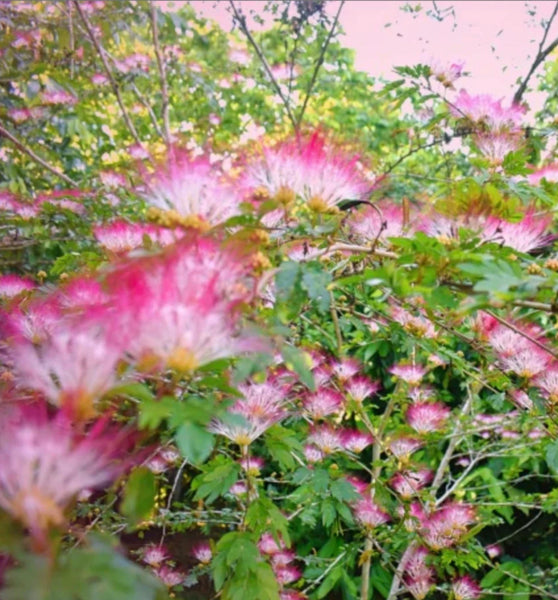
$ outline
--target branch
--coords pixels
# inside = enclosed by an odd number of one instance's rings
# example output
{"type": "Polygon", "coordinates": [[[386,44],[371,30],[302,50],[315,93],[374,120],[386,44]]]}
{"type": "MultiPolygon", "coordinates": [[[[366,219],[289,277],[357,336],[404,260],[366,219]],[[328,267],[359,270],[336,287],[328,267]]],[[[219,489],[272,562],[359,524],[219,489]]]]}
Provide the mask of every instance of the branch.
{"type": "Polygon", "coordinates": [[[35,162],[40,165],[45,169],[64,181],[65,182],[73,187],[79,187],[78,183],[66,175],[55,167],[51,165],[33,151],[6,129],[0,125],[0,137],[3,137],[9,140],[17,149],[26,154],[35,162]]]}
{"type": "Polygon", "coordinates": [[[70,42],[70,76],[73,80],[75,73],[75,38],[73,22],[72,7],[70,0],[67,0],[68,19],[70,42]]]}
{"type": "Polygon", "coordinates": [[[234,14],[234,17],[240,28],[254,49],[260,60],[273,86],[284,104],[287,114],[296,134],[298,131],[298,124],[291,110],[289,100],[285,96],[273,74],[263,52],[251,34],[246,24],[246,17],[239,11],[235,5],[234,0],[228,0],[234,14]]]}
{"type": "Polygon", "coordinates": [[[341,0],[339,7],[328,35],[322,48],[314,69],[311,80],[308,86],[302,107],[296,122],[296,126],[295,130],[298,131],[302,122],[312,90],[315,84],[319,70],[324,61],[326,51],[333,36],[336,27],[338,23],[341,12],[345,2],[345,0],[341,0]]]}
{"type": "Polygon", "coordinates": [[[153,40],[160,80],[161,85],[162,105],[162,111],[164,138],[167,144],[170,145],[172,139],[170,131],[169,114],[169,101],[168,84],[166,76],[166,71],[164,59],[161,50],[159,41],[157,19],[157,9],[155,3],[151,1],[151,20],[153,40]]]}
{"type": "Polygon", "coordinates": [[[142,94],[133,81],[132,80],[130,87],[140,103],[145,107],[150,117],[150,119],[157,133],[161,138],[165,139],[165,136],[157,120],[157,118],[151,106],[143,94],[142,94]]]}
{"type": "Polygon", "coordinates": [[[543,50],[550,28],[558,12],[558,2],[556,2],[552,13],[547,23],[546,24],[542,38],[538,48],[537,54],[526,76],[520,84],[513,98],[513,103],[518,104],[522,101],[522,98],[527,88],[528,83],[531,77],[539,66],[546,58],[558,45],[558,38],[557,38],[547,46],[547,48],[543,50]]]}
{"type": "Polygon", "coordinates": [[[116,98],[126,125],[129,131],[137,144],[141,146],[143,145],[122,100],[119,85],[114,76],[106,58],[105,51],[96,37],[88,18],[82,10],[79,4],[78,0],[72,0],[85,26],[87,33],[93,44],[102,62],[104,69],[116,98]]]}

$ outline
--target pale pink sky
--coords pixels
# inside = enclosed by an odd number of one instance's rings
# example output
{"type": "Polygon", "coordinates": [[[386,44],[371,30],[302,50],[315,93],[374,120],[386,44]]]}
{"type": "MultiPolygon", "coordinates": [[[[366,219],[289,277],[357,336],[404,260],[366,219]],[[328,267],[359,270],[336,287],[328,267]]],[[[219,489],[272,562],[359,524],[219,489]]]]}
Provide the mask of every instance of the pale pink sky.
{"type": "MultiPolygon", "coordinates": [[[[439,1],[435,4],[441,12],[453,6],[456,17],[448,16],[441,23],[425,14],[434,7],[431,1],[420,2],[422,9],[419,13],[411,14],[400,10],[407,2],[348,0],[343,8],[340,21],[345,33],[344,44],[355,50],[355,66],[375,76],[393,78],[392,67],[398,65],[410,65],[436,57],[444,61],[463,60],[472,77],[461,81],[470,93],[490,93],[496,96],[511,98],[518,77],[525,75],[536,52],[542,33],[539,23],[542,18],[551,15],[555,1],[537,1],[527,3],[529,7],[536,8],[536,16],[532,19],[527,13],[526,2],[520,1],[439,1]]],[[[190,4],[206,17],[214,19],[228,31],[231,26],[231,18],[227,11],[228,2],[191,0],[190,4]]],[[[265,3],[258,0],[237,2],[247,15],[252,8],[260,13],[265,3]]],[[[535,93],[524,97],[535,108],[539,108],[540,100],[535,93]]],[[[558,33],[558,23],[554,23],[548,38],[551,42],[558,33]]],[[[338,0],[329,0],[329,12],[333,13],[338,8],[338,0]]],[[[419,2],[415,0],[408,3],[415,7],[419,2]]]]}

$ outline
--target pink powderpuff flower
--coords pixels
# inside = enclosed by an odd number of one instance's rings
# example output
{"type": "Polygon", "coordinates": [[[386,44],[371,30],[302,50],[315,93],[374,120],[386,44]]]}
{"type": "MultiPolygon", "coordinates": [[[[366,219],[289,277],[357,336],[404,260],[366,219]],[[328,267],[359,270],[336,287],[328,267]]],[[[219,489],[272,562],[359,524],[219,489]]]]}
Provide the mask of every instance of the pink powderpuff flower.
{"type": "Polygon", "coordinates": [[[212,420],[208,428],[212,432],[226,437],[241,446],[248,446],[274,424],[285,418],[287,414],[284,408],[285,397],[281,390],[267,382],[260,384],[254,384],[238,386],[243,396],[229,410],[229,414],[243,417],[244,422],[232,421],[227,422],[217,419],[212,420]]]}
{"type": "Polygon", "coordinates": [[[152,239],[156,237],[155,230],[152,226],[141,223],[131,223],[121,220],[105,224],[93,226],[93,232],[96,239],[99,244],[108,251],[116,254],[128,252],[135,249],[143,247],[145,243],[145,237],[152,239]]]}
{"type": "Polygon", "coordinates": [[[107,76],[102,73],[96,73],[91,76],[91,81],[94,86],[96,86],[105,85],[109,83],[109,80],[107,76]]]}
{"type": "Polygon", "coordinates": [[[558,402],[558,364],[553,363],[534,379],[533,383],[541,392],[544,397],[552,404],[558,402]]]}
{"type": "Polygon", "coordinates": [[[524,139],[522,134],[518,132],[489,132],[476,134],[472,136],[473,142],[478,149],[489,161],[492,166],[499,166],[503,163],[506,156],[511,152],[518,151],[524,144],[524,139]]]}
{"type": "Polygon", "coordinates": [[[391,487],[404,499],[409,499],[416,495],[423,487],[432,481],[433,477],[433,473],[431,470],[424,468],[417,471],[406,471],[399,473],[397,473],[391,478],[390,483],[391,487]]]}
{"type": "Polygon", "coordinates": [[[184,581],[185,575],[179,571],[176,570],[167,565],[162,565],[154,571],[155,576],[161,580],[163,584],[169,587],[173,587],[179,585],[184,581]]]}
{"type": "Polygon", "coordinates": [[[152,473],[157,474],[162,474],[167,470],[169,466],[167,462],[159,455],[155,455],[146,461],[145,465],[152,473]]]}
{"type": "Polygon", "coordinates": [[[304,456],[307,462],[311,464],[314,464],[322,461],[325,455],[320,449],[314,446],[310,445],[305,445],[303,450],[304,456]]]}
{"type": "Polygon", "coordinates": [[[316,392],[308,393],[303,397],[303,411],[311,420],[320,420],[330,415],[340,412],[344,403],[344,398],[340,393],[334,390],[326,388],[318,388],[316,392]]]}
{"type": "Polygon", "coordinates": [[[241,214],[240,204],[242,200],[232,185],[218,167],[211,165],[207,157],[192,159],[183,151],[173,148],[165,166],[161,166],[153,175],[147,178],[145,196],[148,203],[162,210],[175,210],[180,216],[191,218],[191,225],[195,226],[199,220],[207,227],[213,227],[222,223],[231,217],[241,214]]]}
{"type": "Polygon", "coordinates": [[[287,247],[286,252],[289,259],[298,262],[303,262],[315,260],[322,254],[323,250],[311,245],[305,241],[303,242],[296,242],[287,247]]]}
{"type": "Polygon", "coordinates": [[[273,571],[278,583],[281,587],[293,583],[302,577],[302,572],[297,567],[290,565],[272,565],[273,571]]]}
{"type": "Polygon", "coordinates": [[[372,380],[365,376],[355,376],[345,383],[345,388],[346,390],[354,401],[360,404],[367,398],[376,394],[380,388],[380,384],[378,381],[372,380]]]}
{"type": "Polygon", "coordinates": [[[438,337],[438,333],[435,328],[432,322],[430,321],[422,310],[416,316],[403,308],[398,306],[392,305],[390,311],[392,318],[401,325],[408,332],[416,336],[430,339],[434,339],[438,337]]]}
{"type": "Polygon", "coordinates": [[[412,404],[407,410],[406,415],[407,423],[416,431],[421,434],[428,433],[434,431],[438,431],[443,428],[451,412],[449,408],[441,403],[431,402],[420,402],[412,404]]]}
{"type": "Polygon", "coordinates": [[[503,554],[503,549],[501,545],[497,544],[492,544],[485,547],[485,550],[489,558],[492,560],[498,557],[503,554]]]}
{"type": "Polygon", "coordinates": [[[163,545],[150,544],[139,549],[139,553],[142,561],[148,565],[153,567],[157,567],[163,563],[170,558],[169,554],[167,550],[163,545]]]}
{"type": "Polygon", "coordinates": [[[528,182],[532,185],[540,185],[541,181],[545,180],[553,183],[558,182],[558,164],[551,164],[540,168],[527,175],[528,182]]]}
{"type": "Polygon", "coordinates": [[[322,425],[313,428],[308,438],[308,442],[315,445],[324,455],[327,455],[342,450],[344,445],[343,440],[342,433],[328,425],[322,425]]]}
{"type": "Polygon", "coordinates": [[[453,115],[458,118],[465,118],[480,127],[485,127],[492,131],[498,132],[505,131],[516,131],[521,127],[524,115],[526,111],[525,107],[518,105],[512,105],[506,108],[502,104],[502,100],[496,100],[492,96],[484,94],[471,96],[465,90],[461,90],[455,99],[450,110],[453,115]]]}
{"type": "Polygon", "coordinates": [[[532,210],[529,210],[521,221],[513,223],[494,217],[489,217],[482,233],[482,239],[487,242],[491,242],[510,247],[519,252],[528,253],[536,250],[550,244],[556,239],[555,235],[548,232],[552,222],[552,217],[547,215],[538,217],[532,210]]]}
{"type": "Polygon", "coordinates": [[[47,90],[42,93],[41,98],[42,102],[47,105],[65,104],[72,106],[76,104],[78,100],[76,96],[64,90],[47,90]]]}
{"type": "Polygon", "coordinates": [[[286,549],[286,546],[283,541],[280,537],[274,537],[271,533],[265,532],[261,537],[258,543],[258,547],[261,553],[267,555],[271,556],[286,549]]]}
{"type": "Polygon", "coordinates": [[[106,418],[99,420],[90,427],[85,435],[76,434],[67,414],[59,411],[53,418],[48,417],[46,406],[42,404],[22,405],[7,415],[3,414],[0,423],[0,506],[29,529],[37,549],[46,549],[47,533],[51,527],[58,527],[64,524],[64,511],[81,490],[100,488],[114,481],[130,464],[130,458],[123,459],[130,450],[133,442],[129,432],[110,427],[106,418]]]}
{"type": "Polygon", "coordinates": [[[391,374],[412,386],[417,386],[421,381],[427,371],[422,365],[402,364],[398,364],[393,366],[388,370],[391,374]]]}
{"type": "Polygon", "coordinates": [[[418,547],[411,545],[406,551],[402,558],[403,571],[404,573],[403,582],[408,591],[417,600],[423,600],[434,584],[434,569],[427,564],[428,554],[428,550],[423,547],[418,547]]]}
{"type": "MultiPolygon", "coordinates": [[[[375,207],[369,206],[365,206],[357,210],[353,210],[347,220],[347,224],[352,235],[356,237],[358,241],[366,242],[370,243],[376,240],[385,243],[390,237],[406,237],[414,232],[414,227],[406,221],[404,210],[402,206],[394,204],[389,201],[379,201],[375,207]]],[[[415,219],[411,218],[411,222],[415,219]]]]}
{"type": "Polygon", "coordinates": [[[349,484],[353,487],[356,492],[362,496],[369,490],[369,483],[366,482],[355,476],[347,476],[346,479],[349,484]]]}
{"type": "MultiPolygon", "coordinates": [[[[239,481],[233,484],[229,490],[231,494],[238,498],[243,498],[247,496],[249,491],[248,487],[246,482],[242,481],[239,481]]],[[[254,496],[257,497],[257,491],[254,496]]]]}
{"type": "Polygon", "coordinates": [[[121,357],[125,335],[115,327],[115,316],[109,309],[97,308],[83,314],[79,318],[62,320],[41,344],[35,344],[28,339],[15,337],[10,340],[9,353],[13,361],[16,380],[20,388],[34,389],[43,393],[50,402],[70,412],[76,420],[86,420],[96,414],[95,405],[100,398],[117,383],[116,367],[121,357]]]}
{"type": "Polygon", "coordinates": [[[319,388],[325,386],[330,382],[331,378],[331,374],[330,370],[326,367],[321,365],[312,371],[314,378],[315,385],[319,388]]]}
{"type": "Polygon", "coordinates": [[[307,596],[300,592],[295,590],[281,590],[279,593],[280,600],[307,600],[307,596]]]}
{"type": "Polygon", "coordinates": [[[7,343],[11,337],[22,338],[29,341],[34,344],[39,344],[48,338],[55,329],[62,315],[58,303],[50,299],[42,299],[27,303],[23,303],[12,308],[6,315],[2,315],[3,321],[0,325],[0,335],[7,343]]]}
{"type": "Polygon", "coordinates": [[[261,471],[265,464],[265,462],[262,458],[258,457],[253,457],[245,457],[240,460],[240,464],[245,471],[250,475],[255,476],[259,475],[261,471]]]}
{"type": "Polygon", "coordinates": [[[294,561],[296,557],[295,552],[290,550],[281,550],[283,551],[276,552],[271,555],[271,562],[274,567],[282,567],[287,565],[294,561]]]}
{"type": "Polygon", "coordinates": [[[279,144],[274,148],[266,148],[261,159],[247,164],[243,178],[243,186],[252,197],[274,199],[281,204],[288,205],[298,196],[315,212],[326,212],[335,211],[339,203],[345,200],[355,200],[365,198],[372,188],[371,183],[358,169],[358,156],[348,156],[342,149],[327,144],[324,136],[315,132],[311,137],[295,141],[287,141],[279,144]]]}
{"type": "Polygon", "coordinates": [[[203,542],[196,545],[192,550],[192,554],[200,563],[204,564],[208,564],[212,561],[213,554],[212,550],[208,542],[203,542]]]}
{"type": "Polygon", "coordinates": [[[25,122],[31,118],[31,113],[29,109],[25,108],[12,108],[7,111],[8,117],[17,124],[25,122]]]}
{"type": "Polygon", "coordinates": [[[148,159],[150,155],[146,148],[140,144],[135,144],[128,147],[128,153],[131,158],[138,160],[143,160],[148,159]]]}
{"type": "Polygon", "coordinates": [[[450,547],[460,540],[466,534],[468,526],[474,523],[476,519],[474,508],[468,505],[457,503],[449,503],[423,519],[421,525],[421,533],[424,540],[427,545],[434,550],[439,550],[450,547]]]}
{"type": "Polygon", "coordinates": [[[453,83],[458,79],[464,75],[464,61],[448,62],[444,62],[434,59],[428,65],[430,69],[431,75],[433,77],[442,84],[445,88],[454,89],[453,83]]]}
{"type": "Polygon", "coordinates": [[[341,436],[343,447],[346,450],[358,454],[363,451],[367,447],[374,443],[373,437],[368,433],[350,429],[345,429],[341,431],[341,436]]]}
{"type": "Polygon", "coordinates": [[[356,521],[365,528],[370,530],[378,526],[388,522],[392,519],[388,513],[381,509],[379,505],[375,503],[373,499],[369,497],[365,497],[353,504],[352,508],[356,521]]]}
{"type": "Polygon", "coordinates": [[[456,579],[452,582],[451,589],[454,595],[455,600],[476,600],[481,595],[481,588],[478,583],[468,576],[463,576],[456,579]]]}
{"type": "Polygon", "coordinates": [[[407,461],[410,457],[411,454],[419,449],[424,445],[422,441],[413,438],[405,437],[400,437],[389,440],[387,445],[392,454],[401,461],[407,461]]]}
{"type": "Polygon", "coordinates": [[[32,280],[15,275],[0,275],[0,299],[13,298],[25,292],[28,292],[35,289],[36,285],[32,280]]]}
{"type": "Polygon", "coordinates": [[[418,531],[422,523],[425,518],[425,514],[424,510],[419,502],[414,501],[407,507],[400,505],[398,506],[397,511],[398,516],[402,519],[405,529],[410,532],[414,532],[418,531]]]}
{"type": "Polygon", "coordinates": [[[89,307],[100,306],[106,305],[109,301],[109,295],[103,291],[101,284],[97,281],[93,279],[84,277],[77,277],[72,279],[65,285],[59,289],[56,295],[56,299],[62,308],[66,309],[70,312],[89,307]]]}
{"type": "Polygon", "coordinates": [[[331,369],[333,374],[342,382],[344,382],[357,375],[362,368],[361,364],[358,360],[349,358],[338,361],[331,362],[331,369]]]}
{"type": "Polygon", "coordinates": [[[500,357],[499,362],[503,370],[507,372],[510,371],[522,377],[530,379],[538,375],[546,369],[551,360],[551,356],[546,352],[532,344],[533,348],[529,350],[525,350],[518,352],[512,356],[500,357]]]}
{"type": "Polygon", "coordinates": [[[99,177],[103,185],[109,188],[127,187],[127,180],[124,174],[118,173],[114,171],[102,171],[99,173],[99,177]]]}

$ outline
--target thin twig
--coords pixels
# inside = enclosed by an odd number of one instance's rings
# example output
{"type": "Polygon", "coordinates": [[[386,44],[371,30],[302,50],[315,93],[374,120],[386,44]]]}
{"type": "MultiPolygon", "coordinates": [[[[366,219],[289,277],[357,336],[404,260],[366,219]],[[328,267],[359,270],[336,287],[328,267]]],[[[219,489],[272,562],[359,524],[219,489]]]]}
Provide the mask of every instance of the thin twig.
{"type": "Polygon", "coordinates": [[[318,73],[324,61],[325,54],[332,38],[335,30],[337,26],[342,9],[345,3],[345,0],[341,0],[331,28],[327,37],[322,47],[306,92],[304,100],[296,122],[295,132],[298,132],[304,116],[311,94],[317,78],[318,73]]]}
{"type": "Polygon", "coordinates": [[[234,14],[234,17],[240,28],[254,49],[264,68],[272,84],[283,103],[287,112],[287,114],[295,132],[298,133],[298,125],[290,106],[289,100],[284,94],[279,84],[273,74],[270,66],[261,49],[248,29],[245,16],[239,11],[235,5],[234,0],[228,0],[234,14]]]}
{"type": "Polygon", "coordinates": [[[78,187],[78,183],[50,164],[38,155],[14,135],[0,125],[0,137],[3,137],[9,140],[17,149],[26,154],[35,162],[73,187],[78,187]]]}
{"type": "Polygon", "coordinates": [[[160,80],[162,101],[162,112],[164,139],[169,146],[172,140],[170,129],[169,114],[169,101],[168,84],[166,76],[166,70],[164,57],[161,51],[158,33],[157,14],[157,8],[154,2],[151,2],[151,23],[153,40],[160,80]]]}
{"type": "Polygon", "coordinates": [[[523,96],[527,88],[528,83],[531,77],[539,66],[546,58],[558,45],[558,38],[549,44],[547,48],[543,49],[545,43],[552,24],[558,12],[558,2],[556,2],[552,13],[547,23],[546,24],[542,38],[538,48],[537,54],[525,78],[521,82],[513,98],[513,103],[518,104],[522,101],[523,96]]]}
{"type": "Polygon", "coordinates": [[[85,26],[87,33],[95,48],[100,58],[114,94],[121,111],[123,118],[130,133],[138,145],[142,146],[142,142],[123,102],[118,83],[115,78],[107,60],[105,50],[101,45],[95,34],[88,18],[81,8],[78,0],[72,0],[85,26]]]}
{"type": "Polygon", "coordinates": [[[157,133],[161,138],[165,139],[164,134],[159,124],[156,116],[151,106],[145,97],[140,91],[137,87],[134,82],[131,82],[130,87],[133,92],[139,101],[146,109],[150,117],[152,123],[157,133]]]}
{"type": "Polygon", "coordinates": [[[72,7],[70,0],[67,0],[68,20],[69,31],[70,41],[70,76],[73,80],[75,73],[75,38],[73,22],[72,7]]]}

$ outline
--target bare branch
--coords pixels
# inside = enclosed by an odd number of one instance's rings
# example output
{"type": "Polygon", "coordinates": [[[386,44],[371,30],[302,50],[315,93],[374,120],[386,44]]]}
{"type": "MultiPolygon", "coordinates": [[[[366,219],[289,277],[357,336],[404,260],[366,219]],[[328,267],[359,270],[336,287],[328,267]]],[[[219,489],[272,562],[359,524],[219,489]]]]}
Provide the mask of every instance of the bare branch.
{"type": "Polygon", "coordinates": [[[513,98],[513,103],[519,104],[522,100],[524,94],[527,88],[528,83],[531,77],[540,65],[547,57],[558,45],[558,37],[544,49],[543,48],[552,24],[558,12],[558,2],[556,2],[552,13],[544,29],[544,33],[538,48],[537,54],[527,74],[520,84],[513,98]]]}
{"type": "Polygon", "coordinates": [[[93,44],[100,58],[114,94],[116,98],[126,125],[130,133],[138,145],[143,145],[133,123],[123,102],[118,82],[116,80],[108,63],[105,50],[101,45],[96,36],[87,15],[83,11],[80,6],[78,0],[72,0],[85,26],[87,33],[93,44]]]}
{"type": "Polygon", "coordinates": [[[169,101],[168,84],[166,76],[166,70],[164,57],[161,51],[158,32],[157,15],[157,8],[154,2],[151,2],[151,23],[153,40],[160,80],[162,101],[162,112],[164,139],[169,146],[172,140],[170,131],[169,112],[169,101]]]}
{"type": "Polygon", "coordinates": [[[311,80],[308,86],[302,107],[298,116],[296,123],[296,130],[298,131],[302,122],[310,97],[317,78],[318,73],[324,61],[326,51],[332,38],[339,20],[340,15],[346,0],[341,0],[331,28],[322,48],[314,69],[311,80]]]}
{"type": "Polygon", "coordinates": [[[30,157],[35,162],[65,182],[73,187],[79,187],[78,183],[50,164],[44,159],[38,155],[15,136],[3,127],[0,124],[0,137],[3,137],[7,139],[19,150],[30,157]]]}
{"type": "Polygon", "coordinates": [[[289,100],[284,94],[281,88],[273,74],[270,66],[261,49],[248,29],[245,16],[238,10],[233,0],[228,0],[234,14],[234,17],[240,28],[254,49],[264,68],[272,84],[283,103],[290,121],[296,134],[298,134],[298,124],[291,109],[289,100]]]}

